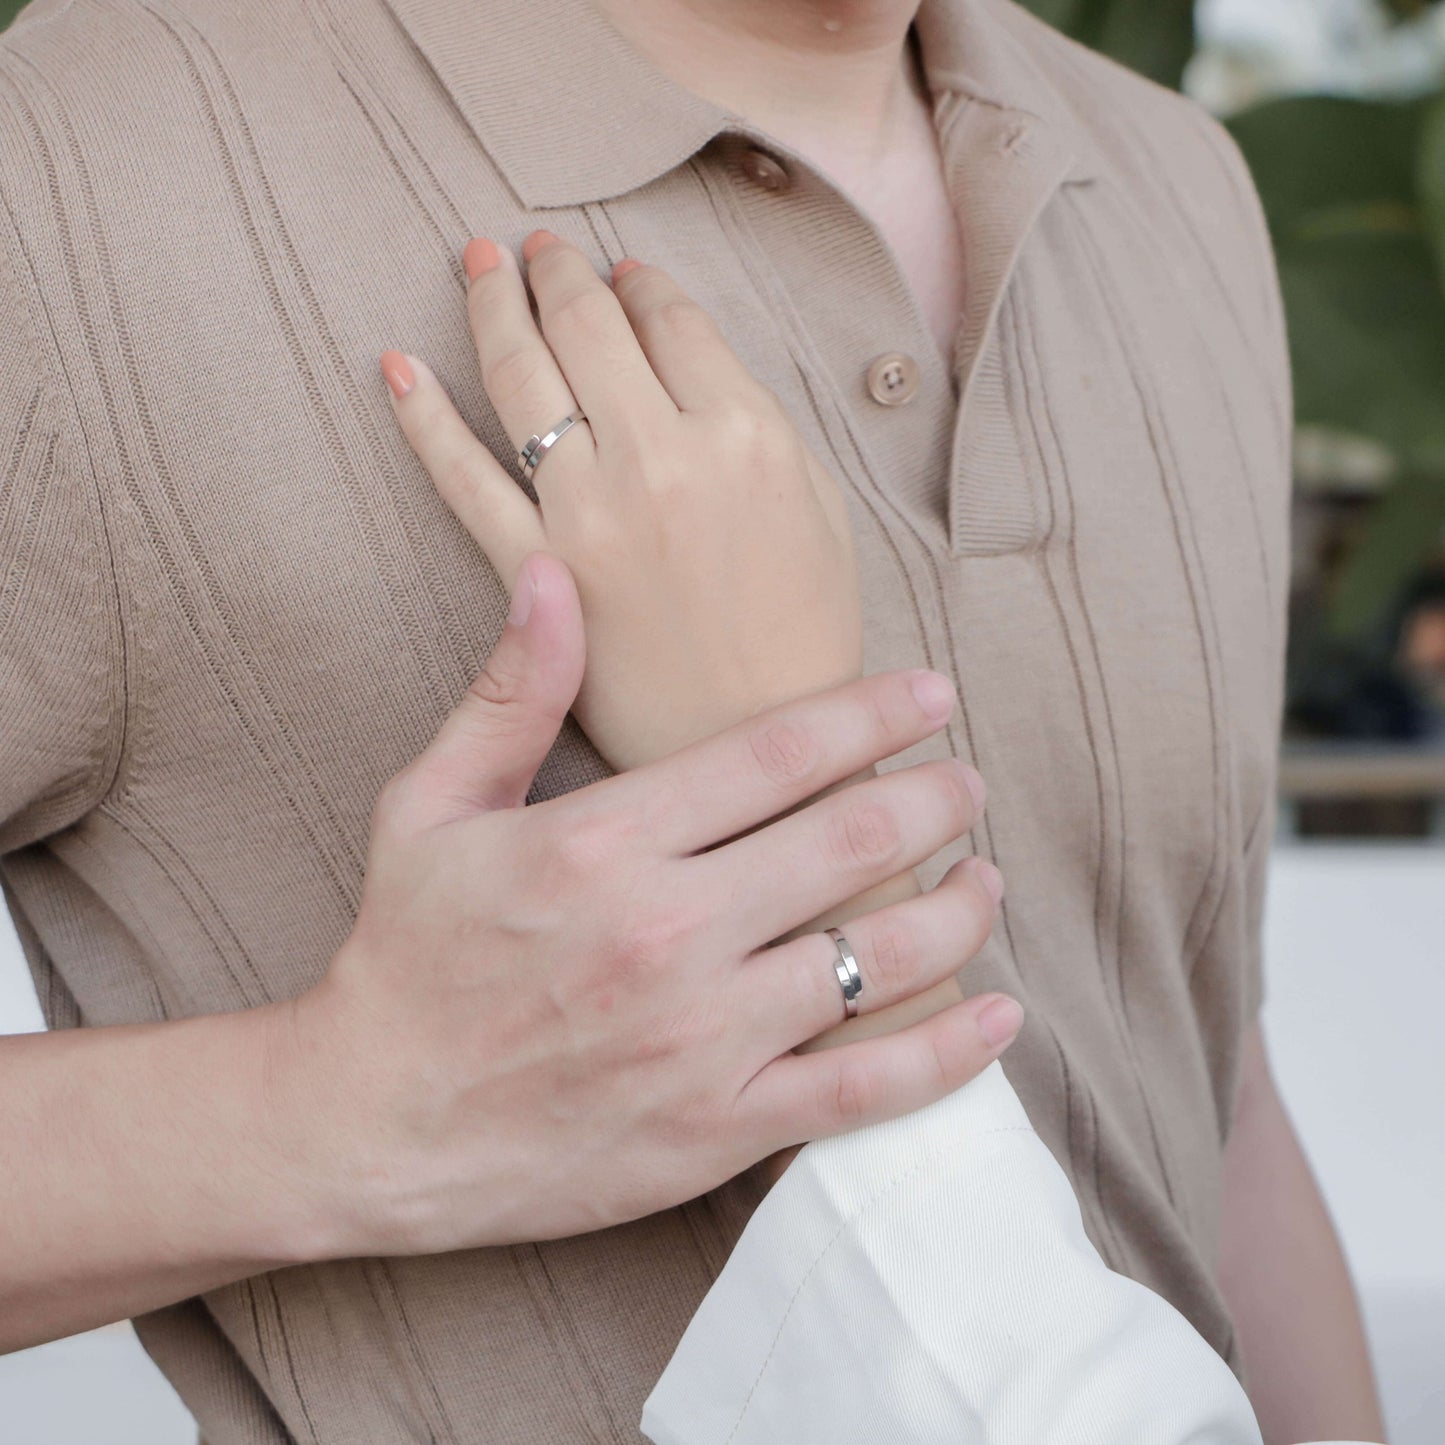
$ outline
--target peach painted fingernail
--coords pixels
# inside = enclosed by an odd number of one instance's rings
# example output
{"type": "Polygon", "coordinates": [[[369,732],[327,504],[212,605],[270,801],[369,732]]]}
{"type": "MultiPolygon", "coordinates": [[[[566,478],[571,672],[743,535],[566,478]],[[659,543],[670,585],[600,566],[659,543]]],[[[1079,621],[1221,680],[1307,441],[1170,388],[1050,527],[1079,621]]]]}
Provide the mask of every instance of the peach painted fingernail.
{"type": "Polygon", "coordinates": [[[490,239],[475,237],[469,240],[463,252],[463,263],[469,282],[474,281],[481,275],[495,268],[500,262],[500,254],[498,248],[490,239]]]}
{"type": "Polygon", "coordinates": [[[522,252],[524,259],[529,263],[543,247],[558,240],[554,234],[545,230],[538,230],[529,235],[524,242],[522,252]]]}
{"type": "Polygon", "coordinates": [[[399,399],[408,394],[416,384],[413,369],[406,355],[396,350],[389,350],[381,354],[380,363],[382,372],[394,396],[399,399]]]}
{"type": "Polygon", "coordinates": [[[614,281],[620,278],[629,272],[640,267],[642,263],[632,258],[626,258],[617,263],[612,272],[614,281]]]}

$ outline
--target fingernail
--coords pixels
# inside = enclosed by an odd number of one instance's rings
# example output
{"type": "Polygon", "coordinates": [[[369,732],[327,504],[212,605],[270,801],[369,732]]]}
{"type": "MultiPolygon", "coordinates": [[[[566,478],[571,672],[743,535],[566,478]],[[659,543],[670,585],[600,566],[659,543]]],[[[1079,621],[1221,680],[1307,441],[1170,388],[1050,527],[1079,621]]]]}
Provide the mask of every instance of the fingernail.
{"type": "Polygon", "coordinates": [[[1003,876],[997,867],[990,860],[976,857],[969,861],[969,866],[989,893],[995,905],[1001,904],[1005,888],[1003,876]]]}
{"type": "Polygon", "coordinates": [[[986,805],[987,799],[987,786],[981,774],[974,768],[968,765],[963,765],[964,780],[977,810],[981,815],[986,805]]]}
{"type": "Polygon", "coordinates": [[[396,350],[388,350],[381,355],[380,362],[382,372],[394,396],[398,398],[404,397],[414,387],[415,381],[413,369],[407,356],[396,350]]]}
{"type": "Polygon", "coordinates": [[[956,700],[956,692],[951,682],[940,674],[929,671],[919,671],[912,676],[911,685],[914,696],[925,714],[933,721],[939,721],[948,717],[952,711],[956,700]]]}
{"type": "Polygon", "coordinates": [[[507,620],[510,626],[524,627],[533,609],[536,593],[536,585],[530,559],[522,565],[514,586],[510,609],[507,620]]]}
{"type": "Polygon", "coordinates": [[[500,262],[500,253],[494,242],[485,238],[475,237],[469,240],[463,251],[463,263],[469,282],[473,282],[481,275],[495,268],[500,262]]]}
{"type": "Polygon", "coordinates": [[[625,258],[616,264],[613,269],[612,276],[614,282],[631,271],[640,267],[642,263],[632,258],[625,258]]]}
{"type": "Polygon", "coordinates": [[[529,263],[542,248],[558,239],[552,232],[544,230],[538,230],[529,235],[524,242],[522,250],[524,259],[529,263]]]}
{"type": "Polygon", "coordinates": [[[998,1052],[1012,1042],[1020,1030],[1024,1017],[1022,1008],[1014,999],[1002,995],[984,1008],[977,1017],[977,1024],[981,1035],[990,1051],[998,1052]]]}

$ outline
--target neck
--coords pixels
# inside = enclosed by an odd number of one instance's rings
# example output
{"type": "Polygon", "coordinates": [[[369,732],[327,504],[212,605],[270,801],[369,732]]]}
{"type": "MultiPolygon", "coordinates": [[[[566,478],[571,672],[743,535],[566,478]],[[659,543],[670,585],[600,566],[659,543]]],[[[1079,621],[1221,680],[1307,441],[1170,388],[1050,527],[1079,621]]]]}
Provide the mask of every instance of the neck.
{"type": "Polygon", "coordinates": [[[850,151],[863,163],[887,152],[917,101],[917,85],[906,39],[920,0],[593,0],[594,4],[635,48],[678,83],[806,153],[823,146],[850,151]]]}

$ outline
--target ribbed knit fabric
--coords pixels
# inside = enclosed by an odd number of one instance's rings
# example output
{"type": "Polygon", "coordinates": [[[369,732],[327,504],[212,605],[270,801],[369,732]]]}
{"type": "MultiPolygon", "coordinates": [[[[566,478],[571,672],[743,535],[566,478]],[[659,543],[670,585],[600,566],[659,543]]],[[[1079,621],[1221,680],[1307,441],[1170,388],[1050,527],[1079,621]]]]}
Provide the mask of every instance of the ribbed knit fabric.
{"type": "MultiPolygon", "coordinates": [[[[52,1023],[95,1025],[241,1008],[305,989],[347,934],[359,896],[370,806],[383,782],[421,748],[480,667],[506,612],[500,583],[437,497],[393,423],[376,359],[390,345],[425,356],[487,442],[510,453],[483,396],[464,315],[460,248],[473,232],[512,244],[543,223],[605,265],[630,253],[665,265],[704,302],[846,485],[859,535],[870,669],[928,664],[958,678],[963,703],[948,733],[909,756],[969,756],[990,781],[990,811],[971,841],[1008,875],[1003,921],[965,983],[1017,992],[1030,1017],[1005,1066],[1041,1136],[1068,1172],[1103,1258],[1162,1293],[1232,1357],[1231,1327],[1212,1278],[1222,1151],[1242,1034],[1259,1001],[1258,935],[1280,703],[1290,405],[1279,301],[1259,209],[1237,153],[1201,111],[1064,41],[1005,0],[927,0],[918,27],[967,252],[968,299],[952,378],[889,250],[864,215],[808,165],[656,75],[581,0],[36,0],[0,43],[0,871],[52,1023]],[[892,350],[917,359],[922,381],[908,405],[880,406],[864,382],[871,361],[892,350]],[[762,144],[789,172],[786,190],[760,189],[741,159],[762,144]]],[[[621,1229],[542,1246],[287,1270],[157,1313],[138,1327],[216,1445],[633,1442],[641,1404],[760,1195],[750,1176],[708,1198],[621,1229]]],[[[600,759],[571,729],[543,768],[538,797],[601,777],[600,759]]]]}

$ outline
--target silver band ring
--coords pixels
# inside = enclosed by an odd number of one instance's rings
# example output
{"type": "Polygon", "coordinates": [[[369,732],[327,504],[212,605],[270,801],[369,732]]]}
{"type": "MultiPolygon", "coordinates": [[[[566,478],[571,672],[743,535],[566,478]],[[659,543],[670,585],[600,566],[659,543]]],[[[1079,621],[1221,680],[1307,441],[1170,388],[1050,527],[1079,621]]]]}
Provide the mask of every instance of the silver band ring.
{"type": "Polygon", "coordinates": [[[517,454],[523,473],[527,480],[532,480],[541,462],[547,453],[573,425],[587,419],[580,409],[571,413],[545,433],[532,435],[517,454]]]}
{"type": "Polygon", "coordinates": [[[849,1018],[856,1017],[858,1013],[857,999],[863,990],[863,983],[855,957],[845,937],[837,928],[829,928],[825,932],[835,943],[839,956],[835,964],[835,970],[842,989],[845,1006],[845,1016],[849,1018]]]}

